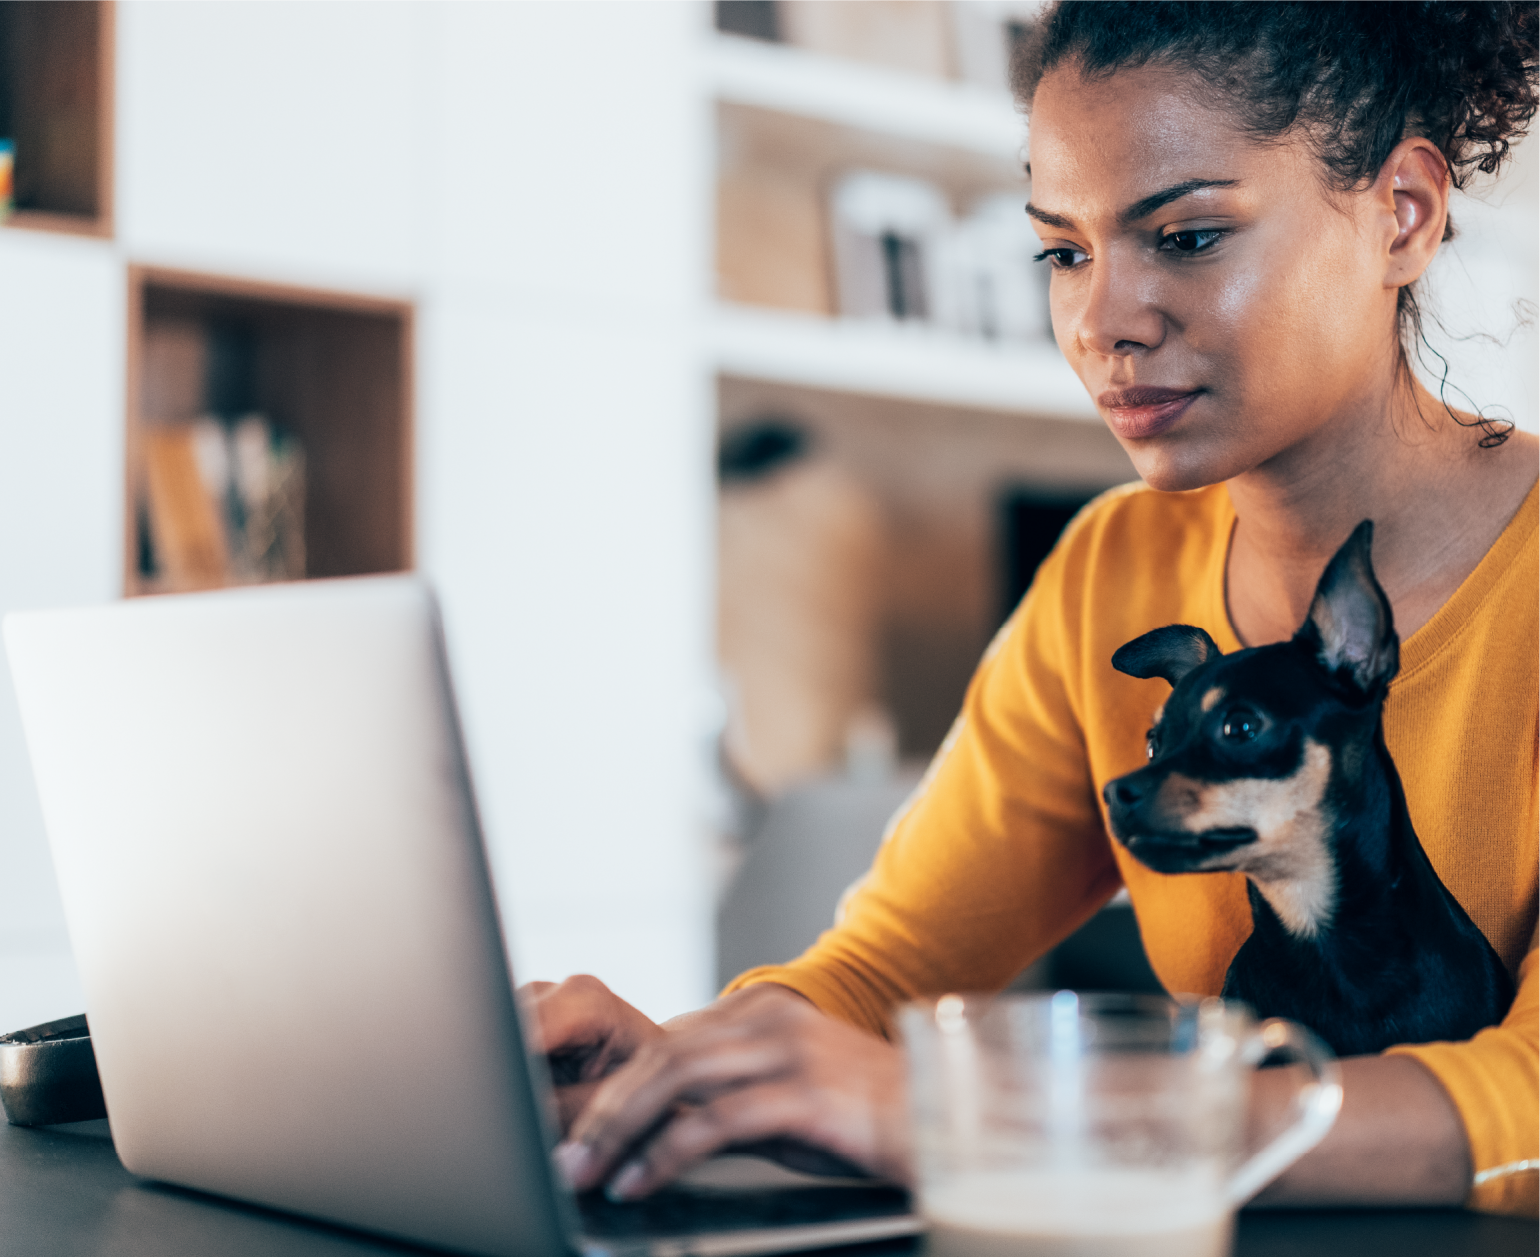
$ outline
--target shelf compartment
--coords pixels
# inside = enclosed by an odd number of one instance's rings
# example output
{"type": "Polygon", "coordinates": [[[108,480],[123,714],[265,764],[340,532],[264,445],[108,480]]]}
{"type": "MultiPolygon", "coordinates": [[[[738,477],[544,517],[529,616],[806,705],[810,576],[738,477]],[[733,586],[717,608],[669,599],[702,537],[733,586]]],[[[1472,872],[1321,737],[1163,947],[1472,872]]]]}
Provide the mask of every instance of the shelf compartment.
{"type": "MultiPolygon", "coordinates": [[[[800,574],[792,588],[806,592],[813,572],[837,554],[849,555],[849,520],[871,515],[855,509],[863,497],[882,521],[880,556],[872,568],[850,568],[838,599],[819,602],[821,616],[874,579],[880,588],[881,630],[867,644],[870,672],[879,683],[875,697],[895,720],[901,756],[930,756],[954,718],[981,653],[1021,588],[1010,514],[1025,499],[1060,506],[1078,504],[1111,486],[1137,478],[1127,455],[1105,425],[954,406],[943,406],[725,376],[716,385],[721,432],[736,432],[765,423],[801,431],[813,465],[832,466],[846,486],[838,512],[829,511],[829,478],[796,490],[770,488],[758,507],[736,514],[736,554],[785,580],[786,564],[800,574]],[[831,516],[846,522],[823,543],[805,526],[831,516]],[[756,518],[763,532],[750,538],[741,531],[756,518]],[[824,511],[787,516],[778,511],[804,511],[821,501],[824,511]],[[848,485],[859,488],[853,504],[848,485]]],[[[719,595],[733,587],[724,578],[719,595]]],[[[797,640],[791,631],[775,640],[797,640]]]]}
{"type": "Polygon", "coordinates": [[[715,109],[718,141],[717,200],[717,268],[719,296],[731,302],[825,314],[836,309],[828,221],[832,190],[849,171],[865,169],[919,178],[937,184],[958,216],[966,215],[979,198],[1003,192],[1019,193],[1023,206],[1029,194],[1024,172],[1017,158],[970,151],[731,102],[718,102],[715,109]]]}
{"type": "Polygon", "coordinates": [[[15,212],[4,222],[7,226],[105,236],[113,232],[113,38],[115,11],[111,0],[11,0],[0,5],[0,136],[15,141],[15,212]]]}
{"type": "Polygon", "coordinates": [[[230,418],[255,411],[298,442],[304,456],[304,576],[347,576],[403,570],[412,567],[412,371],[413,309],[408,303],[143,267],[129,268],[125,590],[130,595],[171,591],[178,586],[150,561],[155,543],[149,520],[148,446],[154,431],[189,423],[205,412],[230,418]],[[238,346],[235,365],[227,348],[216,364],[205,346],[238,346]]]}
{"type": "Polygon", "coordinates": [[[1055,346],[983,341],[925,325],[834,319],[718,304],[709,323],[707,344],[718,374],[849,393],[1100,423],[1094,404],[1055,346]]]}
{"type": "Polygon", "coordinates": [[[1022,166],[1027,125],[1007,94],[970,83],[952,82],[831,57],[736,36],[716,34],[710,37],[704,61],[708,88],[718,100],[807,118],[929,145],[966,151],[1022,166]]]}

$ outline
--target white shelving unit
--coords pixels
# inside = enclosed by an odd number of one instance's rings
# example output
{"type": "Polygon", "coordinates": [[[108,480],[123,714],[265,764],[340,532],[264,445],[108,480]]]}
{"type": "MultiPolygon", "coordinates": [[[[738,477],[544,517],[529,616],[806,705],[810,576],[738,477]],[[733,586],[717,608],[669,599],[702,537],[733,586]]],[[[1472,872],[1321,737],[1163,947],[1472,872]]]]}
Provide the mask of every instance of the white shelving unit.
{"type": "Polygon", "coordinates": [[[703,359],[716,377],[719,427],[724,433],[771,418],[788,420],[865,495],[882,519],[883,544],[904,555],[902,578],[881,574],[883,629],[864,644],[878,679],[874,699],[891,715],[903,755],[928,756],[953,720],[975,662],[997,626],[1005,575],[1000,543],[1013,491],[1077,501],[1132,476],[1126,459],[1052,338],[992,340],[921,320],[838,317],[829,212],[832,190],[848,172],[863,170],[922,180],[939,189],[960,221],[1001,192],[1026,202],[1026,124],[1006,92],[719,33],[702,41],[700,77],[717,134],[718,300],[703,311],[703,359]]]}
{"type": "MultiPolygon", "coordinates": [[[[748,126],[761,144],[818,145],[824,167],[871,162],[927,171],[968,189],[1009,187],[1020,180],[1026,137],[1025,123],[1008,94],[971,84],[940,80],[730,35],[712,34],[702,49],[703,82],[718,108],[728,107],[740,121],[751,110],[748,126]]],[[[927,325],[847,320],[720,302],[708,314],[708,356],[718,374],[945,406],[1015,412],[1078,422],[1097,421],[1097,411],[1053,344],[992,343],[927,325]]]]}
{"type": "Polygon", "coordinates": [[[949,82],[815,54],[735,36],[714,35],[703,53],[705,83],[717,100],[813,119],[842,126],[1019,162],[1024,148],[1025,128],[1008,95],[971,84],[949,82]]]}
{"type": "Polygon", "coordinates": [[[718,373],[813,388],[967,408],[1020,412],[1080,422],[1100,423],[1098,413],[1079,381],[1053,344],[1000,344],[925,325],[834,319],[720,303],[710,317],[710,353],[718,373]]]}
{"type": "MultiPolygon", "coordinates": [[[[702,801],[711,723],[712,409],[698,347],[702,300],[709,289],[710,154],[697,57],[711,20],[709,5],[176,5],[119,0],[111,63],[115,213],[99,238],[0,225],[0,610],[107,602],[123,594],[128,275],[137,266],[393,299],[419,312],[412,377],[415,565],[439,591],[479,801],[521,978],[597,972],[649,1014],[666,1017],[709,999],[714,971],[702,801]]],[[[7,667],[0,665],[0,1031],[82,1009],[7,667]]]]}

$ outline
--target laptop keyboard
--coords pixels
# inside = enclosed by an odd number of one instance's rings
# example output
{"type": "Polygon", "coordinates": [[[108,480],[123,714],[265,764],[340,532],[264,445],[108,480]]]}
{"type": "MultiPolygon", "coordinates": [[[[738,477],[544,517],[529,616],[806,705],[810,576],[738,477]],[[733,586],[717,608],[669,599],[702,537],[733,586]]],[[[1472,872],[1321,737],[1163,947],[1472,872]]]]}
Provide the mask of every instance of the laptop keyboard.
{"type": "Polygon", "coordinates": [[[615,1203],[597,1191],[578,1198],[583,1231],[596,1239],[618,1239],[697,1234],[850,1221],[906,1214],[910,1207],[909,1194],[900,1188],[879,1183],[854,1185],[845,1183],[828,1186],[803,1186],[732,1190],[680,1187],[664,1188],[642,1201],[615,1203]]]}

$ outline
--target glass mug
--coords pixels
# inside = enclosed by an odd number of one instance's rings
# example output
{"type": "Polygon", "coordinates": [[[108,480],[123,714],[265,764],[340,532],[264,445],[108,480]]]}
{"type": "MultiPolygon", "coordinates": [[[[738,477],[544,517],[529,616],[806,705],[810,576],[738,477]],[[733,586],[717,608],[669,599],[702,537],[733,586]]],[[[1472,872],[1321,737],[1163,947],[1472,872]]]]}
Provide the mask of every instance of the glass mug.
{"type": "Polygon", "coordinates": [[[1335,1057],[1312,1033],[1278,1018],[1258,1025],[1245,1006],[1212,998],[1188,1004],[1147,996],[1084,995],[1063,991],[1046,995],[948,996],[904,1007],[897,1017],[907,1051],[919,1207],[929,1224],[928,1257],[1223,1257],[1231,1251],[1235,1209],[1321,1140],[1336,1119],[1342,1094],[1335,1057]],[[1295,1120],[1264,1147],[1242,1159],[1250,1072],[1277,1051],[1304,1063],[1310,1076],[1295,1096],[1295,1120]]]}

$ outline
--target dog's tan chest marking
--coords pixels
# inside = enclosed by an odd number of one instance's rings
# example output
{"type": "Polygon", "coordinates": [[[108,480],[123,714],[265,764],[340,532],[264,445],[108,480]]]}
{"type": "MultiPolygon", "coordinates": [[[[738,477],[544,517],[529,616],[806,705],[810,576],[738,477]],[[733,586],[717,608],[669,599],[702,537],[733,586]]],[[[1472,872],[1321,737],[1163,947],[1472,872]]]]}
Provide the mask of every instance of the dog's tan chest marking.
{"type": "Polygon", "coordinates": [[[1181,818],[1183,828],[1189,832],[1248,827],[1258,834],[1256,841],[1236,851],[1224,853],[1201,866],[1202,871],[1236,870],[1250,876],[1291,934],[1312,938],[1333,916],[1337,891],[1337,870],[1325,835],[1330,821],[1323,803],[1332,768],[1332,754],[1324,744],[1306,739],[1302,766],[1287,778],[1208,783],[1173,773],[1162,785],[1159,792],[1162,809],[1181,818]]]}

